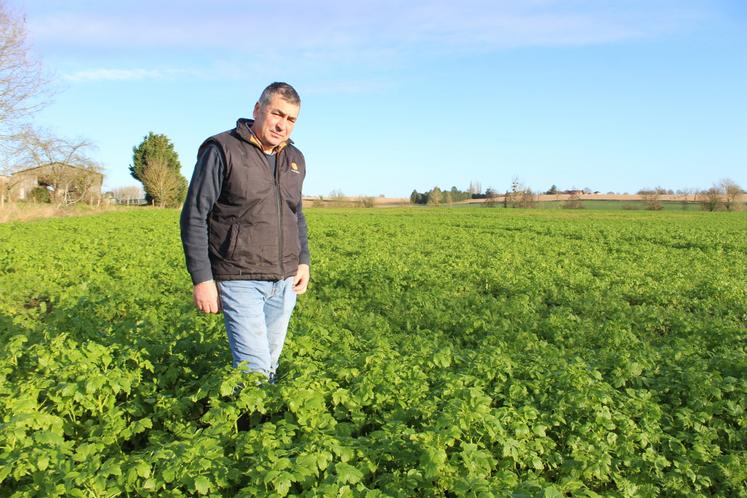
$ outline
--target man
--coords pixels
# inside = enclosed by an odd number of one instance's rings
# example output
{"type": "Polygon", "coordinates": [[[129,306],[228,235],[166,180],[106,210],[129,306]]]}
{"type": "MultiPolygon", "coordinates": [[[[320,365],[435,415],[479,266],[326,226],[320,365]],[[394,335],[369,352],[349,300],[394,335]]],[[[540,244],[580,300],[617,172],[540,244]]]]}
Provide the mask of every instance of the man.
{"type": "Polygon", "coordinates": [[[302,184],[306,173],[304,157],[290,139],[300,108],[300,98],[291,85],[276,82],[266,87],[254,107],[252,120],[240,118],[235,128],[208,138],[199,149],[198,158],[181,215],[181,235],[188,269],[194,285],[194,303],[201,312],[214,313],[223,312],[234,368],[244,361],[248,371],[262,372],[273,382],[297,294],[305,293],[309,280],[309,255],[306,222],[302,212],[302,184]]]}

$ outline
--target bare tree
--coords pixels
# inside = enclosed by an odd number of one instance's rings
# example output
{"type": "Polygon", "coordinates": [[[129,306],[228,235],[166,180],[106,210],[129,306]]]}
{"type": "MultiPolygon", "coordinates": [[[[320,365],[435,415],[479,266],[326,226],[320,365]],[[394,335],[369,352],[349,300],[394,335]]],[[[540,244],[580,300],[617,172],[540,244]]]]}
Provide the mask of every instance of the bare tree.
{"type": "Polygon", "coordinates": [[[518,199],[520,195],[520,191],[523,187],[518,177],[514,176],[511,181],[511,188],[510,192],[507,192],[504,198],[504,208],[509,206],[513,208],[517,207],[518,199]]]}
{"type": "Polygon", "coordinates": [[[497,203],[498,193],[493,187],[488,187],[485,192],[485,202],[483,205],[486,207],[495,207],[496,203],[497,203]]]}
{"type": "Polygon", "coordinates": [[[87,154],[95,148],[91,142],[83,138],[73,139],[67,139],[55,136],[46,130],[37,130],[27,127],[14,135],[16,139],[13,150],[13,160],[10,164],[11,168],[15,169],[53,163],[57,162],[78,167],[96,167],[97,163],[87,154]]]}
{"type": "Polygon", "coordinates": [[[80,202],[86,202],[91,205],[99,205],[101,198],[101,188],[103,177],[99,168],[95,166],[91,166],[84,169],[80,172],[72,174],[70,169],[67,170],[67,174],[68,182],[65,187],[59,190],[63,197],[63,202],[68,205],[80,202]]]}
{"type": "Polygon", "coordinates": [[[701,205],[703,210],[710,211],[726,210],[731,211],[740,210],[742,206],[738,199],[740,194],[743,192],[741,187],[737,183],[730,179],[726,178],[721,180],[710,188],[698,193],[701,205]]]}
{"type": "Polygon", "coordinates": [[[511,190],[508,200],[505,202],[511,205],[511,207],[528,208],[533,208],[537,206],[537,195],[528,187],[523,184],[518,177],[512,177],[511,190]]]}
{"type": "Polygon", "coordinates": [[[531,188],[526,187],[520,192],[519,201],[519,207],[524,208],[537,208],[538,202],[537,195],[533,192],[531,188]]]}
{"type": "Polygon", "coordinates": [[[471,181],[468,188],[468,192],[472,195],[477,195],[481,194],[482,190],[481,182],[477,181],[471,181]]]}
{"type": "Polygon", "coordinates": [[[726,210],[731,211],[737,210],[741,207],[737,200],[738,196],[742,193],[742,188],[734,181],[726,177],[719,182],[718,187],[720,189],[723,196],[723,203],[726,210]]]}
{"type": "Polygon", "coordinates": [[[580,194],[574,190],[563,203],[562,207],[566,209],[583,209],[584,207],[581,198],[580,194]]]}
{"type": "Polygon", "coordinates": [[[687,202],[688,201],[690,200],[690,196],[694,197],[693,198],[692,200],[694,201],[698,200],[696,198],[698,193],[698,189],[694,188],[683,188],[676,191],[676,194],[679,195],[683,196],[683,201],[687,202]]]}
{"type": "Polygon", "coordinates": [[[125,204],[129,205],[138,200],[143,198],[144,194],[140,186],[126,186],[113,189],[112,194],[113,198],[120,204],[125,204]]]}
{"type": "MultiPolygon", "coordinates": [[[[49,189],[55,202],[61,205],[68,205],[86,201],[92,204],[99,200],[102,174],[101,167],[87,154],[94,146],[85,139],[70,140],[54,136],[46,131],[38,131],[27,127],[15,134],[10,156],[14,161],[7,163],[11,172],[34,167],[43,168],[38,178],[39,184],[49,189]]],[[[19,179],[23,177],[15,175],[19,179]]]]}
{"type": "MultiPolygon", "coordinates": [[[[55,137],[46,132],[34,131],[29,125],[33,114],[47,104],[53,92],[48,75],[43,70],[39,61],[32,56],[28,40],[25,18],[20,14],[12,10],[4,0],[0,0],[0,148],[5,156],[1,162],[3,173],[9,174],[20,169],[39,167],[39,182],[49,189],[55,201],[64,204],[71,204],[85,199],[92,203],[98,199],[101,177],[100,168],[85,154],[92,144],[84,140],[72,141],[55,137]]],[[[4,182],[6,192],[0,193],[0,199],[4,198],[18,183],[24,181],[23,176],[15,175],[4,182]]]]}
{"type": "Polygon", "coordinates": [[[358,207],[367,208],[371,208],[375,207],[375,198],[372,196],[359,196],[356,203],[358,207]]]}
{"type": "Polygon", "coordinates": [[[516,193],[520,191],[523,187],[523,185],[519,177],[517,176],[513,176],[511,182],[511,191],[512,193],[516,193]]]}
{"type": "Polygon", "coordinates": [[[689,206],[689,199],[692,194],[693,198],[693,202],[697,200],[697,190],[690,188],[682,188],[675,191],[675,194],[680,197],[681,197],[680,202],[681,206],[683,210],[687,210],[689,206]]]}
{"type": "Polygon", "coordinates": [[[723,208],[723,203],[721,190],[718,187],[714,186],[707,190],[700,192],[701,204],[703,210],[708,211],[717,211],[723,208]]]}
{"type": "Polygon", "coordinates": [[[49,80],[43,72],[40,63],[32,57],[28,46],[25,19],[18,14],[11,11],[3,0],[0,0],[0,144],[4,145],[13,139],[16,131],[38,110],[45,104],[50,93],[49,80]]]}
{"type": "Polygon", "coordinates": [[[141,173],[141,180],[146,191],[151,195],[153,202],[161,207],[172,206],[178,204],[180,191],[182,184],[181,178],[170,168],[165,160],[157,157],[151,159],[141,173]]]}
{"type": "Polygon", "coordinates": [[[653,189],[641,189],[638,193],[642,198],[648,210],[662,210],[661,197],[662,195],[666,194],[666,190],[661,187],[657,187],[653,189]]]}

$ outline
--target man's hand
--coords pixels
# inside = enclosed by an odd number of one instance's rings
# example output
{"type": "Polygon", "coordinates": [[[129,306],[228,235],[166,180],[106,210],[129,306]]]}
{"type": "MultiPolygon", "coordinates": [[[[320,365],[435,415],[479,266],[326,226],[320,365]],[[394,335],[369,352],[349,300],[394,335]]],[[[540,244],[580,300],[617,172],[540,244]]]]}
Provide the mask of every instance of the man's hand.
{"type": "Polygon", "coordinates": [[[297,272],[294,278],[294,285],[293,290],[298,294],[302,294],[306,292],[310,276],[310,272],[309,265],[305,264],[299,264],[297,272]]]}
{"type": "Polygon", "coordinates": [[[217,287],[215,281],[211,280],[194,285],[193,294],[196,307],[201,311],[207,313],[219,313],[221,309],[220,304],[217,287]]]}

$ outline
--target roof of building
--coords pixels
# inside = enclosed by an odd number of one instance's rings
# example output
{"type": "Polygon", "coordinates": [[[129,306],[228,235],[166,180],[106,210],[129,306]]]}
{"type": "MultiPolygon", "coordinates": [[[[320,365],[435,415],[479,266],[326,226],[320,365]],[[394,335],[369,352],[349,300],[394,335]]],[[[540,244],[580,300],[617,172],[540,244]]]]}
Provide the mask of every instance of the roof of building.
{"type": "Polygon", "coordinates": [[[87,172],[97,174],[103,176],[103,173],[93,170],[84,168],[79,166],[67,164],[59,162],[50,162],[52,163],[43,164],[36,166],[16,171],[12,173],[8,176],[13,176],[19,174],[28,172],[33,170],[42,168],[50,166],[59,165],[69,168],[79,169],[87,172]]]}

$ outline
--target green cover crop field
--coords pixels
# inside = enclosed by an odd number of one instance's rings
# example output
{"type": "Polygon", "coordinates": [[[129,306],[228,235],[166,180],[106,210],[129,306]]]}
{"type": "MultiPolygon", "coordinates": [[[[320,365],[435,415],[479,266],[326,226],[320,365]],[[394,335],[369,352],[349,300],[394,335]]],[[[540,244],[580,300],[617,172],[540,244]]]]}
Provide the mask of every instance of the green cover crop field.
{"type": "Polygon", "coordinates": [[[743,213],[658,212],[477,209],[308,210],[313,281],[293,316],[276,386],[233,372],[221,317],[195,312],[179,239],[177,211],[144,209],[138,211],[0,225],[0,496],[545,496],[747,496],[747,216],[743,213]]]}

